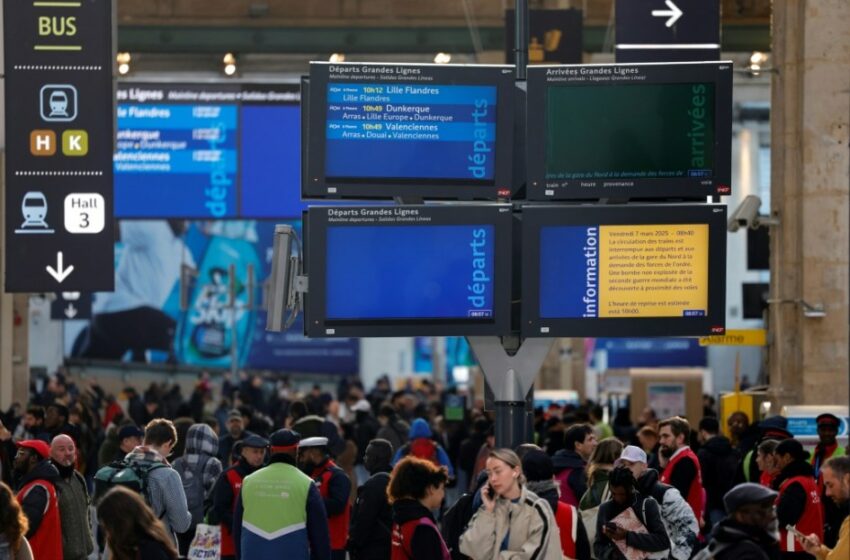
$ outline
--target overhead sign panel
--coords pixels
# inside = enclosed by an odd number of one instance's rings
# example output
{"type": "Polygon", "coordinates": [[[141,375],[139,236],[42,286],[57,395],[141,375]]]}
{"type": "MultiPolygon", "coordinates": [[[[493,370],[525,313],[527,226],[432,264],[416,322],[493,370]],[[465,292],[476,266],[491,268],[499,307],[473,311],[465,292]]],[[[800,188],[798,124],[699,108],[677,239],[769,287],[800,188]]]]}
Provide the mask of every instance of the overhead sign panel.
{"type": "Polygon", "coordinates": [[[307,198],[384,198],[405,197],[461,199],[493,199],[511,196],[513,120],[513,68],[506,66],[420,65],[396,64],[331,64],[313,62],[310,67],[309,94],[301,93],[310,106],[302,113],[303,139],[307,148],[305,173],[302,179],[302,197],[307,198]]]}
{"type": "Polygon", "coordinates": [[[522,331],[524,336],[687,336],[722,334],[725,329],[725,206],[667,206],[554,207],[550,206],[526,206],[523,210],[523,284],[522,331]]]}
{"type": "Polygon", "coordinates": [[[111,163],[114,139],[113,95],[112,2],[107,0],[48,2],[4,1],[6,152],[5,230],[6,292],[39,292],[112,290],[113,284],[113,208],[111,163]]]}
{"type": "MultiPolygon", "coordinates": [[[[528,13],[529,33],[528,60],[529,64],[578,64],[582,62],[583,40],[583,14],[581,10],[575,9],[558,10],[532,9],[528,13]]],[[[515,36],[516,30],[515,9],[505,11],[505,47],[506,63],[515,64],[515,36]]]]}
{"type": "Polygon", "coordinates": [[[615,10],[616,42],[616,62],[669,62],[719,60],[720,56],[720,15],[719,0],[617,0],[615,10]]]}

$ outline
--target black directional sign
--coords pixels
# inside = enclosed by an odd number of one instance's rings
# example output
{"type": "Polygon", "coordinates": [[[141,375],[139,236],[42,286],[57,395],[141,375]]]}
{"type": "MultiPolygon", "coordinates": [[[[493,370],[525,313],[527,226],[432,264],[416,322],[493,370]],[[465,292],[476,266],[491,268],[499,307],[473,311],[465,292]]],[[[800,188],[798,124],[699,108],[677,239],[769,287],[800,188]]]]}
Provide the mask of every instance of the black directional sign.
{"type": "Polygon", "coordinates": [[[615,12],[617,49],[616,54],[617,62],[694,61],[719,59],[720,23],[719,0],[616,0],[615,12]]]}
{"type": "Polygon", "coordinates": [[[4,1],[5,103],[6,125],[5,257],[6,267],[5,288],[6,292],[109,291],[113,290],[113,226],[112,159],[114,136],[113,50],[111,0],[74,0],[64,1],[10,0],[4,1]]]}
{"type": "Polygon", "coordinates": [[[62,292],[56,294],[56,298],[51,304],[51,319],[56,320],[72,320],[91,319],[92,315],[92,293],[70,292],[62,292]]]}
{"type": "MultiPolygon", "coordinates": [[[[529,13],[529,34],[528,59],[530,64],[580,64],[582,60],[582,11],[577,9],[555,10],[531,9],[529,13]]],[[[505,10],[505,31],[506,63],[511,64],[515,63],[515,10],[505,10]]]]}

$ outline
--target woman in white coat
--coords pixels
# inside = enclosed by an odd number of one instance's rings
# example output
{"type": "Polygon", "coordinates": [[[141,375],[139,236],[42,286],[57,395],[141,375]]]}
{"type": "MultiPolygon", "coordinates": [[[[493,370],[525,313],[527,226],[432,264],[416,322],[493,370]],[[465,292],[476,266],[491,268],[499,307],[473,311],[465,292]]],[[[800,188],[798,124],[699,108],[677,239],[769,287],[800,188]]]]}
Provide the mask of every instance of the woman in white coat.
{"type": "Polygon", "coordinates": [[[487,483],[481,490],[481,505],[460,538],[460,552],[475,560],[562,560],[559,530],[552,511],[547,501],[527,490],[519,458],[512,450],[496,449],[491,451],[486,461],[486,467],[489,474],[487,483]]]}

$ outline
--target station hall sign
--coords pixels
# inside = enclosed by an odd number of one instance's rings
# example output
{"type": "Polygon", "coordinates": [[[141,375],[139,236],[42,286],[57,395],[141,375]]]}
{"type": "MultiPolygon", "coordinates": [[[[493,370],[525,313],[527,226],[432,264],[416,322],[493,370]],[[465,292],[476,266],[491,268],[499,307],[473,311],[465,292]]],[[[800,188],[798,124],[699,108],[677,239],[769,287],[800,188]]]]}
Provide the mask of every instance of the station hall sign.
{"type": "Polygon", "coordinates": [[[113,29],[111,0],[75,0],[63,1],[7,0],[3,3],[4,39],[6,141],[5,240],[5,292],[112,291],[114,282],[113,265],[114,228],[113,223],[112,161],[114,142],[113,29]]]}

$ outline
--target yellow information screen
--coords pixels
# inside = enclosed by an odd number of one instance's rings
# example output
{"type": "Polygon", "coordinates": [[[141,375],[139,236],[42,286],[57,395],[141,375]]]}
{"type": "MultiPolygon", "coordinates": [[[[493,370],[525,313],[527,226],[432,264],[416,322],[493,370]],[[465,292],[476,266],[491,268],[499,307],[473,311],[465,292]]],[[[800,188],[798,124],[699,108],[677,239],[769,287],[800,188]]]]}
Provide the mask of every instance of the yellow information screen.
{"type": "Polygon", "coordinates": [[[703,224],[680,225],[600,226],[600,274],[599,317],[680,317],[689,312],[703,316],[708,306],[708,224],[703,224]]]}
{"type": "Polygon", "coordinates": [[[706,317],[708,313],[709,287],[709,224],[654,224],[650,225],[616,225],[543,227],[541,231],[541,287],[540,308],[542,317],[626,318],[706,317]]]}

